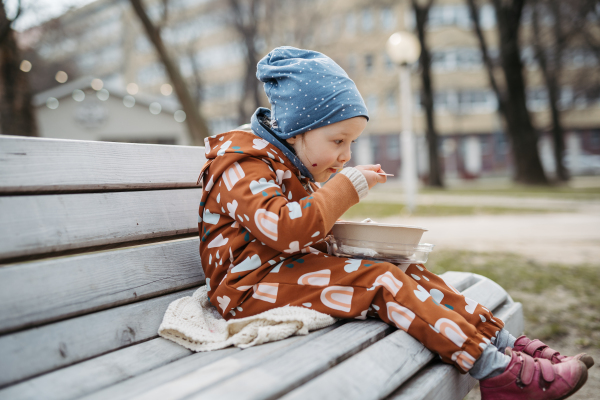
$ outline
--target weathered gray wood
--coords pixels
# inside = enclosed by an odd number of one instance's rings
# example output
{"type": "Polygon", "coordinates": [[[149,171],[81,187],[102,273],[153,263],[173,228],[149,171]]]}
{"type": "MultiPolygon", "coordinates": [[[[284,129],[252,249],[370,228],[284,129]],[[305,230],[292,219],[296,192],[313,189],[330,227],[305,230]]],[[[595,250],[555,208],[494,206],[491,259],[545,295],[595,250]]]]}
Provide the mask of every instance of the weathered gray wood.
{"type": "MultiPolygon", "coordinates": [[[[461,399],[476,385],[476,380],[467,374],[465,375],[459,374],[453,366],[439,362],[434,361],[427,366],[389,396],[385,400],[450,400],[461,399]]],[[[495,316],[505,321],[505,327],[511,332],[510,327],[516,327],[523,324],[522,308],[521,303],[510,302],[502,306],[495,310],[495,316]]]]}
{"type": "Polygon", "coordinates": [[[477,381],[469,375],[460,375],[453,366],[433,361],[415,375],[411,381],[385,399],[390,400],[456,400],[463,399],[473,388],[477,381]]]}
{"type": "Polygon", "coordinates": [[[272,360],[258,366],[239,373],[233,377],[207,389],[188,396],[186,399],[217,399],[221,400],[234,399],[258,399],[275,398],[282,395],[322,373],[328,369],[377,341],[390,332],[392,328],[383,322],[374,319],[364,321],[350,322],[317,338],[306,344],[288,352],[283,356],[272,360]]]}
{"type": "Polygon", "coordinates": [[[465,272],[452,271],[448,271],[438,276],[440,276],[445,281],[450,284],[456,289],[462,292],[462,291],[480,281],[482,276],[471,273],[465,272]]]}
{"type": "MultiPolygon", "coordinates": [[[[388,336],[283,397],[285,400],[315,398],[320,393],[336,393],[340,398],[362,400],[383,398],[391,393],[404,382],[434,358],[434,354],[405,332],[398,330],[388,336]]],[[[490,295],[487,288],[496,286],[489,279],[482,277],[474,285],[462,291],[472,299],[490,307],[496,308],[488,304],[498,304],[506,299],[506,292],[493,290],[490,295]]],[[[466,275],[451,274],[444,277],[447,282],[453,285],[463,286],[461,283],[466,275]]]]}
{"type": "Polygon", "coordinates": [[[0,337],[0,376],[0,387],[18,381],[79,362],[114,350],[157,337],[157,331],[168,305],[173,301],[182,297],[192,295],[193,289],[111,309],[0,337]]]}
{"type": "Polygon", "coordinates": [[[502,320],[506,323],[504,328],[514,336],[517,337],[523,334],[524,330],[524,320],[522,304],[520,303],[514,302],[510,298],[506,303],[497,309],[494,315],[496,316],[500,315],[502,320]]]}
{"type": "Polygon", "coordinates": [[[203,352],[195,353],[150,371],[110,386],[82,397],[78,400],[128,400],[157,386],[174,380],[194,370],[232,355],[243,351],[235,346],[229,348],[208,352],[203,352]]]}
{"type": "Polygon", "coordinates": [[[198,252],[199,238],[193,237],[119,249],[33,262],[11,264],[0,267],[0,333],[11,331],[126,303],[174,291],[203,283],[204,277],[198,252]]]}
{"type": "Polygon", "coordinates": [[[243,350],[233,349],[207,353],[199,353],[205,355],[214,354],[220,356],[209,359],[205,357],[199,358],[195,355],[179,360],[155,370],[131,379],[86,397],[85,400],[101,400],[109,398],[113,400],[140,398],[166,398],[183,397],[188,394],[210,386],[218,385],[220,381],[247,369],[275,358],[284,356],[290,350],[307,343],[342,325],[340,322],[328,327],[312,332],[305,336],[295,336],[279,341],[271,342],[243,350]]]}
{"type": "Polygon", "coordinates": [[[16,193],[58,191],[119,189],[181,187],[194,187],[205,160],[204,147],[116,143],[7,136],[0,136],[0,193],[16,193]]]}
{"type": "Polygon", "coordinates": [[[192,352],[179,345],[162,338],[158,338],[129,347],[40,376],[0,390],[0,400],[19,400],[26,399],[37,400],[41,398],[45,400],[64,400],[77,398],[124,380],[159,367],[191,354],[192,352]]]}
{"type": "Polygon", "coordinates": [[[481,276],[481,280],[470,287],[462,291],[463,295],[476,301],[490,310],[494,310],[501,304],[505,302],[508,297],[508,295],[504,289],[492,280],[481,276]]]}
{"type": "Polygon", "coordinates": [[[402,330],[396,331],[342,363],[329,370],[280,398],[285,400],[298,399],[309,399],[318,398],[320,393],[335,393],[335,398],[364,400],[383,398],[414,374],[434,357],[431,352],[415,339],[402,330]]]}
{"type": "Polygon", "coordinates": [[[175,189],[169,190],[30,196],[12,196],[0,197],[0,260],[27,255],[48,253],[65,250],[159,237],[197,232],[198,228],[197,215],[202,189],[175,189]]]}

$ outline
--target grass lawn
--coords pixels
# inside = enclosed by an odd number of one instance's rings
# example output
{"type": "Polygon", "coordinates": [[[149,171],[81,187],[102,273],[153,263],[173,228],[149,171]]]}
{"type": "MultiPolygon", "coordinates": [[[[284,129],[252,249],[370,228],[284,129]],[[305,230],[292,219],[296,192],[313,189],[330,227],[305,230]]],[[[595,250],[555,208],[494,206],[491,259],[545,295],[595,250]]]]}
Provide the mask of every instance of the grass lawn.
{"type": "MultiPolygon", "coordinates": [[[[486,214],[504,214],[527,213],[538,213],[551,212],[556,210],[550,210],[526,208],[515,208],[503,207],[481,206],[435,205],[419,205],[411,215],[416,216],[440,216],[463,215],[486,214]]],[[[363,201],[350,208],[342,217],[342,219],[351,220],[363,219],[368,217],[373,219],[396,216],[403,216],[408,215],[403,204],[385,203],[378,203],[363,201]]]]}
{"type": "Polygon", "coordinates": [[[506,289],[513,299],[523,304],[525,320],[525,332],[529,338],[538,338],[556,349],[560,349],[561,345],[574,345],[580,348],[600,349],[600,265],[585,265],[569,266],[558,264],[547,264],[531,261],[521,256],[509,254],[493,254],[446,250],[432,253],[426,265],[433,273],[440,274],[448,270],[473,272],[490,278],[506,289]]]}
{"type": "Polygon", "coordinates": [[[444,190],[425,188],[421,189],[420,193],[426,194],[471,195],[511,196],[514,197],[529,197],[548,198],[563,199],[586,200],[591,200],[600,199],[600,187],[573,188],[564,186],[547,187],[537,186],[509,186],[511,187],[489,188],[491,187],[473,188],[451,188],[444,190]]]}

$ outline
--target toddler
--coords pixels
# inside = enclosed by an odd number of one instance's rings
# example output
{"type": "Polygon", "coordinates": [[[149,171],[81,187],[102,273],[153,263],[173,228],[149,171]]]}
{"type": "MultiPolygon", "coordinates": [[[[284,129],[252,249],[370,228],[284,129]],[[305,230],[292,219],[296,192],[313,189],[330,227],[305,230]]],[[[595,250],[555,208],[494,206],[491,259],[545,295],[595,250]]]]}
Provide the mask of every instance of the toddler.
{"type": "Polygon", "coordinates": [[[258,62],[257,78],[262,81],[272,109],[259,108],[251,118],[252,132],[236,130],[208,138],[205,143],[207,161],[200,175],[204,187],[199,212],[200,253],[210,301],[227,320],[255,315],[273,308],[287,306],[305,307],[339,318],[363,319],[376,317],[407,332],[448,363],[480,380],[482,399],[562,399],[578,390],[587,380],[587,369],[594,361],[586,354],[566,358],[539,341],[522,336],[516,339],[503,328],[504,324],[485,307],[466,297],[420,264],[412,264],[404,270],[390,263],[330,256],[324,241],[338,218],[367,195],[370,188],[387,180],[378,164],[344,168],[351,157],[351,145],[367,126],[368,111],[354,83],[334,61],[321,53],[289,47],[278,47],[258,62]]]}

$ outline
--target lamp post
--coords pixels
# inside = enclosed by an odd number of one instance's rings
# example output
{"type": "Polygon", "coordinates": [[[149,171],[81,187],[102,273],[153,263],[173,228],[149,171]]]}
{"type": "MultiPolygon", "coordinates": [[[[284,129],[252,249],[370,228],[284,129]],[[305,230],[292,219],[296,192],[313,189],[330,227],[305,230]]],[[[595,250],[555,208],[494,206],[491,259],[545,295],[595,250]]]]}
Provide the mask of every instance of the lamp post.
{"type": "Polygon", "coordinates": [[[417,181],[416,152],[414,136],[412,129],[412,99],[410,81],[410,64],[414,63],[419,57],[421,51],[421,47],[417,38],[412,34],[408,32],[396,32],[390,36],[385,47],[391,60],[400,67],[400,100],[402,124],[402,130],[400,135],[402,168],[401,173],[405,194],[406,205],[410,212],[414,211],[416,204],[417,181]]]}

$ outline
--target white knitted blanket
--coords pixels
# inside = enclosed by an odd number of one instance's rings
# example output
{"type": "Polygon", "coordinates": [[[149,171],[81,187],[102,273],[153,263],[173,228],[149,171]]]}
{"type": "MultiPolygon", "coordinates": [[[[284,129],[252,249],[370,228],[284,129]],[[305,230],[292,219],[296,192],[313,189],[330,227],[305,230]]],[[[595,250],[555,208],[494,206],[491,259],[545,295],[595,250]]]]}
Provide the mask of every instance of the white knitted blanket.
{"type": "Polygon", "coordinates": [[[322,328],[335,323],[336,319],[326,314],[300,307],[287,306],[273,309],[254,316],[226,321],[222,317],[214,306],[209,303],[206,286],[201,286],[194,294],[174,301],[169,305],[158,331],[159,336],[175,342],[193,351],[199,352],[220,349],[233,345],[242,348],[250,347],[255,345],[286,338],[293,335],[306,335],[310,331],[322,328]]]}

